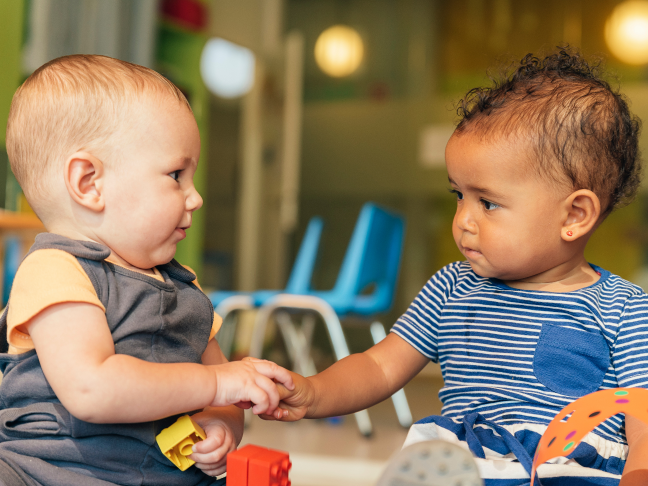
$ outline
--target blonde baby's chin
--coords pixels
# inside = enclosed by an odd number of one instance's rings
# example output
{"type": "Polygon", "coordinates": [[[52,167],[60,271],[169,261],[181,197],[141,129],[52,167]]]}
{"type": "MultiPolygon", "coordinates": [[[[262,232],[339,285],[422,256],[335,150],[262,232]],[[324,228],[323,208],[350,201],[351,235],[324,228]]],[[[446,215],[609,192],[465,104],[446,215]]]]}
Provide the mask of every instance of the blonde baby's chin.
{"type": "Polygon", "coordinates": [[[143,270],[149,270],[155,267],[169,263],[174,258],[176,251],[176,246],[173,244],[173,248],[166,251],[155,251],[143,250],[140,252],[137,251],[123,255],[120,255],[125,262],[135,268],[143,270]]]}
{"type": "Polygon", "coordinates": [[[167,256],[148,259],[146,265],[149,265],[143,269],[151,269],[158,266],[164,265],[172,261],[175,255],[175,250],[167,256]]]}

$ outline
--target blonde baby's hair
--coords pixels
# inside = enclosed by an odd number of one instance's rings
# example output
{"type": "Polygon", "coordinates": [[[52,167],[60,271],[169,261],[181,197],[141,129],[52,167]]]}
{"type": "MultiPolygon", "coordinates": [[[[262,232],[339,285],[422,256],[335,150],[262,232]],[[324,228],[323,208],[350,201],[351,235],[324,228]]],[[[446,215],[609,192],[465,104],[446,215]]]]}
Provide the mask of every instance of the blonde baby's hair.
{"type": "Polygon", "coordinates": [[[145,67],[99,55],[71,55],[52,60],[35,71],[16,92],[12,101],[7,128],[6,144],[11,167],[28,200],[37,213],[43,203],[49,204],[49,190],[52,175],[57,173],[55,169],[62,166],[66,157],[80,150],[110,150],[114,143],[112,137],[119,129],[128,114],[128,105],[146,95],[169,96],[191,109],[184,95],[174,84],[158,73],[145,67]]]}

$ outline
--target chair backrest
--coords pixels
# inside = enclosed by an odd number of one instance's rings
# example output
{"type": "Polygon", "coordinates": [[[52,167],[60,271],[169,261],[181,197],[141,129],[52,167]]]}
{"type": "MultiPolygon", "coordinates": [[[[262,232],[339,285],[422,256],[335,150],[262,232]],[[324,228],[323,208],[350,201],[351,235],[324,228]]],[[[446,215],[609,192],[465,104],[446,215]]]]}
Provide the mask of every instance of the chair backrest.
{"type": "Polygon", "coordinates": [[[404,218],[373,203],[366,203],[361,210],[337,280],[332,292],[339,303],[347,299],[347,312],[368,315],[388,310],[392,306],[401,260],[404,235],[404,218]],[[367,294],[363,294],[370,286],[373,290],[367,294]]]}
{"type": "Polygon", "coordinates": [[[323,225],[323,220],[319,217],[313,217],[309,222],[298,253],[292,268],[286,287],[285,292],[292,294],[301,294],[306,293],[311,290],[311,284],[313,271],[316,263],[323,225]]]}

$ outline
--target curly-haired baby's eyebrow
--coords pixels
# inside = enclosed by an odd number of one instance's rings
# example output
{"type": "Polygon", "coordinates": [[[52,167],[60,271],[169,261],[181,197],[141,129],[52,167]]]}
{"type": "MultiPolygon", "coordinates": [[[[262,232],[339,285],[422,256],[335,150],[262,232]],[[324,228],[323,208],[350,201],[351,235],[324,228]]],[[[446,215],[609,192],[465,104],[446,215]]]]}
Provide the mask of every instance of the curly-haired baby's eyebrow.
{"type": "MultiPolygon", "coordinates": [[[[465,184],[461,189],[473,191],[477,193],[484,197],[489,198],[498,199],[502,199],[507,198],[505,194],[498,192],[490,188],[475,185],[471,184],[465,184]]],[[[460,186],[450,177],[448,177],[448,181],[455,186],[460,186]]]]}

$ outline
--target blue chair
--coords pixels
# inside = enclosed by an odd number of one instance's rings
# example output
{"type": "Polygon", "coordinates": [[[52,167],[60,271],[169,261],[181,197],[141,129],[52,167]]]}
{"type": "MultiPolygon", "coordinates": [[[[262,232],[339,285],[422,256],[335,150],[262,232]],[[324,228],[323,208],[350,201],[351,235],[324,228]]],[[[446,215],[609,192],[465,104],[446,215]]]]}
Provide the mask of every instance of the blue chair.
{"type": "MultiPolygon", "coordinates": [[[[350,316],[371,320],[370,329],[375,344],[386,337],[384,326],[373,317],[387,311],[392,307],[402,254],[404,235],[404,218],[372,203],[366,203],[361,210],[335,285],[331,291],[310,291],[299,293],[284,293],[271,297],[260,309],[256,316],[249,356],[261,357],[267,324],[274,315],[280,328],[288,327],[285,311],[291,310],[318,315],[322,317],[328,331],[337,360],[350,355],[340,320],[350,316]]],[[[408,428],[412,422],[412,416],[402,388],[392,398],[401,425],[408,428]]],[[[298,362],[295,367],[313,369],[312,364],[303,361],[308,359],[308,340],[293,338],[293,347],[297,348],[293,353],[298,362]]],[[[372,435],[372,428],[368,413],[364,410],[355,414],[361,433],[366,436],[372,435]]],[[[298,331],[293,329],[292,334],[299,337],[298,331]]],[[[283,329],[284,337],[290,334],[283,329]]]]}
{"type": "Polygon", "coordinates": [[[281,293],[304,293],[311,290],[312,273],[316,263],[323,225],[323,219],[314,216],[309,222],[285,289],[281,290],[261,290],[253,292],[218,291],[208,294],[216,313],[223,318],[223,324],[216,337],[225,356],[229,359],[235,334],[235,327],[228,318],[237,311],[254,309],[260,307],[271,298],[281,293]]]}
{"type": "Polygon", "coordinates": [[[13,236],[4,238],[4,263],[2,289],[2,307],[6,306],[8,302],[13,282],[19,266],[23,257],[23,246],[20,238],[13,236]]]}

